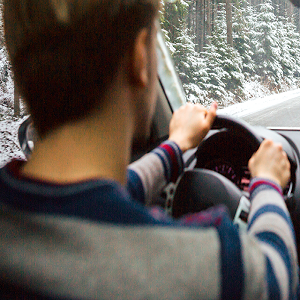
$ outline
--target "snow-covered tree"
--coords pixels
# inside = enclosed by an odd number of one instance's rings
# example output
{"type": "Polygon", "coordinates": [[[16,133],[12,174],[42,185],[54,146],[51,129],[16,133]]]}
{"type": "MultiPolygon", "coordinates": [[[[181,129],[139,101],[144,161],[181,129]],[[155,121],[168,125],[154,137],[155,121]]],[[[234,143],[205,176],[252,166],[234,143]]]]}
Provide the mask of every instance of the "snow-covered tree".
{"type": "Polygon", "coordinates": [[[181,0],[176,0],[171,3],[162,1],[162,7],[161,22],[167,45],[175,62],[176,67],[189,100],[193,102],[209,103],[213,100],[217,100],[221,106],[226,106],[231,103],[242,101],[249,98],[249,90],[244,86],[257,86],[259,90],[265,90],[266,86],[271,92],[278,91],[295,86],[300,76],[300,36],[293,22],[292,11],[287,7],[285,17],[282,19],[284,6],[279,7],[276,1],[268,0],[250,3],[259,3],[255,6],[251,5],[245,0],[233,0],[232,18],[233,34],[233,47],[228,45],[225,4],[219,2],[212,5],[197,6],[195,1],[181,0]],[[205,32],[203,51],[199,54],[196,50],[200,47],[196,43],[197,39],[195,35],[199,15],[205,17],[205,25],[200,22],[205,28],[201,28],[201,32],[205,32]],[[197,7],[202,7],[201,12],[197,7]]]}
{"type": "Polygon", "coordinates": [[[236,7],[234,7],[233,14],[233,46],[238,52],[242,60],[242,70],[243,74],[246,78],[250,78],[254,73],[254,62],[252,58],[253,54],[251,47],[251,23],[255,22],[254,17],[255,19],[256,15],[253,11],[253,7],[247,4],[246,9],[242,3],[237,3],[236,7]]]}
{"type": "Polygon", "coordinates": [[[212,37],[209,37],[210,43],[205,47],[205,51],[201,54],[205,59],[207,67],[209,79],[207,83],[209,88],[209,95],[211,99],[218,100],[219,104],[224,105],[229,102],[240,101],[239,99],[243,96],[243,88],[244,76],[242,72],[243,65],[241,57],[238,51],[229,45],[227,42],[226,15],[224,6],[221,7],[215,21],[216,25],[212,33],[212,37]]]}
{"type": "Polygon", "coordinates": [[[205,83],[208,79],[204,60],[200,58],[200,54],[196,52],[196,46],[194,42],[194,38],[191,34],[190,30],[187,28],[186,19],[188,11],[189,3],[188,1],[178,0],[173,3],[166,3],[163,8],[164,10],[163,15],[161,18],[161,24],[165,37],[166,43],[170,51],[175,64],[176,69],[183,84],[183,87],[186,93],[188,101],[204,103],[207,93],[205,83]]]}
{"type": "Polygon", "coordinates": [[[9,111],[13,109],[13,101],[14,83],[12,78],[11,67],[10,62],[9,62],[7,57],[7,53],[4,47],[3,47],[1,48],[0,49],[0,102],[1,106],[0,115],[0,119],[5,115],[10,114],[9,111]]]}
{"type": "Polygon", "coordinates": [[[278,33],[279,37],[281,52],[281,63],[283,70],[283,74],[284,82],[291,86],[295,84],[297,79],[300,75],[300,34],[296,30],[296,26],[285,18],[280,18],[278,29],[278,33]]]}
{"type": "Polygon", "coordinates": [[[292,42],[289,36],[288,35],[288,31],[293,29],[292,26],[293,26],[290,22],[286,22],[283,18],[280,18],[277,23],[277,31],[279,43],[280,53],[281,51],[280,59],[280,63],[282,68],[283,74],[282,82],[286,82],[287,84],[292,85],[294,80],[294,67],[296,63],[295,59],[291,54],[290,49],[291,51],[291,42],[292,42]]]}
{"type": "Polygon", "coordinates": [[[266,2],[260,5],[255,24],[253,24],[253,28],[252,32],[254,43],[253,55],[253,59],[255,62],[255,72],[261,79],[263,83],[269,85],[271,89],[277,90],[283,78],[283,69],[281,63],[281,53],[279,37],[278,32],[278,21],[274,13],[274,8],[270,0],[266,0],[266,2]]]}
{"type": "Polygon", "coordinates": [[[206,82],[209,80],[207,72],[207,68],[204,59],[200,57],[199,53],[197,53],[195,48],[195,44],[187,29],[184,29],[181,36],[176,39],[176,43],[174,45],[175,50],[173,54],[173,58],[175,62],[176,69],[183,84],[183,87],[187,96],[187,100],[191,102],[196,102],[200,103],[205,104],[205,100],[208,93],[207,88],[206,82]]]}

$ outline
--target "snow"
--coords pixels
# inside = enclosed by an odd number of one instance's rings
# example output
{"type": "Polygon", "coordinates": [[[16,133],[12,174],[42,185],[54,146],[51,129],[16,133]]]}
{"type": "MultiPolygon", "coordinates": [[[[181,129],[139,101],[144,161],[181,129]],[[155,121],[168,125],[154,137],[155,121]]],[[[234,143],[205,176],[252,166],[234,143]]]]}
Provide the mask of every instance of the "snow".
{"type": "Polygon", "coordinates": [[[19,125],[27,118],[25,117],[24,117],[20,119],[8,118],[4,120],[0,121],[0,167],[4,165],[6,163],[14,158],[22,159],[26,158],[20,148],[18,140],[18,131],[19,125]]]}
{"type": "Polygon", "coordinates": [[[270,95],[263,98],[258,98],[241,103],[235,104],[232,105],[223,109],[218,109],[218,114],[224,114],[229,115],[240,118],[244,117],[251,114],[267,108],[272,106],[300,96],[300,89],[297,89],[289,91],[283,93],[270,95]]]}

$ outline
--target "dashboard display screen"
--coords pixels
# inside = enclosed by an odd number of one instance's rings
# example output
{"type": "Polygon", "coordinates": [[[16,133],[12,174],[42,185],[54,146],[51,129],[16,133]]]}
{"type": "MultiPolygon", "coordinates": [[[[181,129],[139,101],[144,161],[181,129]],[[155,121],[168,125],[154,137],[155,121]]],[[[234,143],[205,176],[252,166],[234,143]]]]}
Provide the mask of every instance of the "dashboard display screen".
{"type": "Polygon", "coordinates": [[[233,164],[229,163],[231,162],[220,160],[221,159],[212,161],[205,165],[205,168],[216,172],[222,175],[227,178],[235,184],[242,190],[247,192],[249,186],[251,175],[249,170],[248,167],[236,168],[233,164]]]}
{"type": "Polygon", "coordinates": [[[251,175],[249,170],[248,167],[243,167],[242,170],[242,175],[240,180],[240,184],[238,185],[241,190],[246,191],[248,192],[248,188],[250,183],[251,175]]]}

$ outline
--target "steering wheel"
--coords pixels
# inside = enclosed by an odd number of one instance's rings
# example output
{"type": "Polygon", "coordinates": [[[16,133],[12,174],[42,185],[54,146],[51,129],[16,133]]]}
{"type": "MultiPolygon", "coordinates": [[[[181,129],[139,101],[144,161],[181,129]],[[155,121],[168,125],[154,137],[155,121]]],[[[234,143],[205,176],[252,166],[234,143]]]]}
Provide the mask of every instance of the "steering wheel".
{"type": "MultiPolygon", "coordinates": [[[[240,218],[244,218],[241,214],[245,213],[243,209],[238,207],[242,204],[248,206],[244,193],[231,181],[219,173],[205,169],[195,169],[184,172],[177,186],[173,200],[173,206],[172,213],[173,217],[177,218],[185,214],[190,213],[198,212],[219,204],[225,204],[228,208],[232,219],[235,219],[238,213],[240,218]]],[[[211,129],[221,129],[225,128],[237,132],[248,140],[255,152],[258,148],[263,140],[260,136],[258,136],[251,126],[247,123],[229,116],[222,115],[218,115],[211,129]]]]}

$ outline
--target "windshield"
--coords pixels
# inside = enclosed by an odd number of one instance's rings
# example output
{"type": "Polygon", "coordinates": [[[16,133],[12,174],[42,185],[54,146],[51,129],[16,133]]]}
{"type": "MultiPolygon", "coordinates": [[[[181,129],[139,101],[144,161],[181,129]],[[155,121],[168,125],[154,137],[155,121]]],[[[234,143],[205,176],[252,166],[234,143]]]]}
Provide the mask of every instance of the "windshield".
{"type": "Polygon", "coordinates": [[[185,94],[185,101],[201,104],[208,107],[214,100],[218,102],[220,114],[228,114],[245,120],[251,124],[272,127],[300,127],[300,12],[289,1],[253,0],[249,2],[242,0],[228,0],[224,1],[214,0],[207,1],[201,0],[177,0],[173,1],[163,1],[160,16],[160,22],[166,45],[173,60],[185,94]]]}

